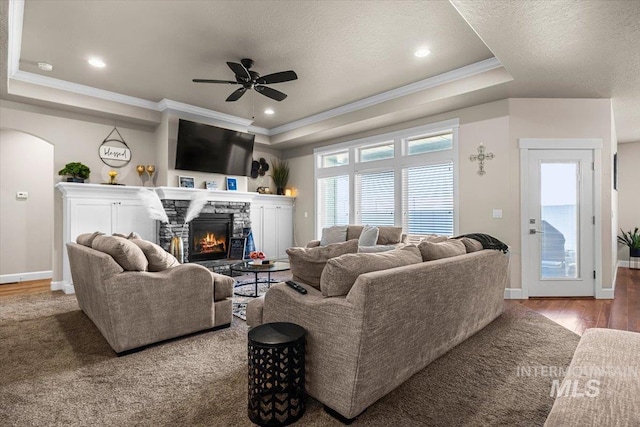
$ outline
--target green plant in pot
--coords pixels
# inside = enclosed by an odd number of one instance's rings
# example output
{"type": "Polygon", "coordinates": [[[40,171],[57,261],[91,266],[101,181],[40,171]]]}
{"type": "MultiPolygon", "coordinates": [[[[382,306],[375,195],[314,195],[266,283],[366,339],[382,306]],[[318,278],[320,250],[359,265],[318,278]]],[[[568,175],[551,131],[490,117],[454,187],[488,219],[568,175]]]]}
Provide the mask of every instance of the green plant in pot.
{"type": "Polygon", "coordinates": [[[66,164],[64,168],[57,173],[62,176],[67,176],[67,182],[78,182],[83,183],[85,179],[88,179],[90,175],[90,168],[83,164],[79,162],[73,162],[66,164]]]}
{"type": "Polygon", "coordinates": [[[640,257],[640,234],[639,229],[637,226],[633,232],[629,231],[625,233],[621,228],[622,235],[617,236],[618,242],[623,244],[629,247],[630,255],[632,257],[640,257]]]}
{"type": "Polygon", "coordinates": [[[288,182],[290,171],[288,161],[284,160],[276,159],[278,160],[272,160],[272,178],[277,189],[277,195],[285,195],[285,188],[288,182]]]}

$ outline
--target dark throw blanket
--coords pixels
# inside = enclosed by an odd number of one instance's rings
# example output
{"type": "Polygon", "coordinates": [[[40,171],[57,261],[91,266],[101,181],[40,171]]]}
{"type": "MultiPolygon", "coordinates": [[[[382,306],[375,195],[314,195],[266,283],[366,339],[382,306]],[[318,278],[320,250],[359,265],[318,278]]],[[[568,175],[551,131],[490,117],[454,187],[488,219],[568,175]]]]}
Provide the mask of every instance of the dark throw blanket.
{"type": "Polygon", "coordinates": [[[454,237],[455,239],[459,239],[465,237],[473,239],[479,241],[482,245],[484,249],[489,249],[500,250],[504,253],[508,253],[508,246],[504,243],[496,238],[487,234],[479,233],[471,233],[469,234],[465,234],[454,237]]]}

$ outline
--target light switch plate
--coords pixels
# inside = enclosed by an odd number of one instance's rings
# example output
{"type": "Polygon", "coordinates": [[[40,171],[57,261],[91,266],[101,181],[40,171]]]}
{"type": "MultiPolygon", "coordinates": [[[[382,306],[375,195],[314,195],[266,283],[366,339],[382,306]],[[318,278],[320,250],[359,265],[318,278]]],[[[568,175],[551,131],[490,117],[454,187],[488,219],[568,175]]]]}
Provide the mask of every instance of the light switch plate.
{"type": "Polygon", "coordinates": [[[16,193],[16,198],[19,199],[27,199],[28,197],[28,192],[24,192],[20,191],[16,193]]]}
{"type": "Polygon", "coordinates": [[[493,212],[493,218],[502,218],[502,209],[494,209],[493,212]]]}

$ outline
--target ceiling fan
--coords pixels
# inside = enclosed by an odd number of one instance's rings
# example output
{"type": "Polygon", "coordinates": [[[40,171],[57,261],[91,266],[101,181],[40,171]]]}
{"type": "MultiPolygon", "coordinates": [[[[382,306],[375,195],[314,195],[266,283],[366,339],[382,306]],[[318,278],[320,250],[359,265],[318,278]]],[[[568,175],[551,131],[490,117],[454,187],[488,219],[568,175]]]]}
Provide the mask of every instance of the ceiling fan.
{"type": "Polygon", "coordinates": [[[224,80],[198,79],[193,79],[193,82],[200,83],[217,83],[237,85],[242,85],[242,87],[234,91],[226,100],[228,102],[236,101],[248,90],[254,89],[261,94],[277,101],[283,101],[288,95],[264,85],[291,81],[297,79],[297,75],[293,70],[279,72],[262,76],[256,72],[250,70],[254,63],[252,59],[245,58],[241,60],[240,64],[232,62],[227,62],[228,67],[235,73],[236,81],[224,80]]]}

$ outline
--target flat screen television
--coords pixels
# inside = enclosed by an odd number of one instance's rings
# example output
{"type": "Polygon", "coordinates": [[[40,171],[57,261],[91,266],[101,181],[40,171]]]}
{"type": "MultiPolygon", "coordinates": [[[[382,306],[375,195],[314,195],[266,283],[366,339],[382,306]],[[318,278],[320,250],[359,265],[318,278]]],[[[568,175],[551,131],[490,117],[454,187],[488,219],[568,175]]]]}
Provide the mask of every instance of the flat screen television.
{"type": "Polygon", "coordinates": [[[178,131],[175,168],[181,170],[195,171],[242,176],[249,176],[251,168],[255,135],[221,128],[213,126],[180,119],[178,131]]]}

